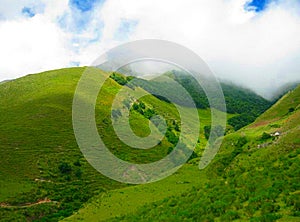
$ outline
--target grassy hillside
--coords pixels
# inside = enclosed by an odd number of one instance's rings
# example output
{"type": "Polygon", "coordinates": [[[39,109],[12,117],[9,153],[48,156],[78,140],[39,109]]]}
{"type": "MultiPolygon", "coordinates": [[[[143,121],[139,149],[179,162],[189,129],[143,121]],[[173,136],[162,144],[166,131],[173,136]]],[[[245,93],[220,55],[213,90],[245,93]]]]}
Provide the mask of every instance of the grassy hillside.
{"type": "MultiPolygon", "coordinates": [[[[248,89],[230,83],[222,82],[220,84],[224,94],[227,112],[233,114],[238,114],[231,118],[227,122],[237,130],[253,122],[257,117],[271,106],[272,102],[267,100],[248,89]]],[[[165,73],[164,75],[169,77],[169,80],[151,81],[140,79],[136,79],[134,84],[141,87],[155,95],[162,90],[165,92],[173,92],[177,82],[185,88],[193,99],[197,108],[206,109],[211,106],[217,109],[220,109],[219,100],[218,98],[213,98],[214,104],[209,104],[207,97],[203,89],[193,77],[181,71],[174,70],[165,73]],[[172,83],[172,80],[177,81],[172,83]]],[[[176,103],[185,106],[190,106],[190,104],[186,104],[186,98],[180,93],[172,94],[176,103]]],[[[126,83],[126,79],[116,75],[115,79],[124,85],[126,83]]]]}
{"type": "MultiPolygon", "coordinates": [[[[101,194],[111,190],[129,186],[118,183],[103,176],[90,166],[84,158],[77,145],[72,128],[72,102],[76,86],[84,68],[69,68],[31,75],[0,84],[0,149],[2,154],[0,160],[0,218],[4,221],[44,220],[51,221],[56,221],[70,215],[79,208],[88,200],[97,194],[101,194]]],[[[165,156],[173,146],[181,130],[175,125],[179,123],[178,113],[173,105],[160,100],[152,96],[146,96],[136,103],[138,109],[131,109],[130,122],[135,133],[140,136],[147,136],[149,132],[149,110],[166,117],[169,132],[159,145],[152,149],[144,150],[132,149],[119,141],[112,128],[110,118],[110,106],[115,95],[122,86],[109,77],[98,97],[96,109],[96,120],[99,133],[104,141],[115,155],[125,160],[144,163],[157,160],[165,156]]],[[[203,131],[203,127],[210,124],[210,110],[202,109],[199,113],[201,124],[201,132],[197,152],[200,153],[205,144],[205,139],[203,131]]],[[[102,79],[108,77],[108,73],[98,71],[102,79]]],[[[185,179],[187,174],[183,174],[183,180],[185,179]]],[[[189,107],[185,111],[189,113],[189,107]]]]}
{"type": "MultiPolygon", "coordinates": [[[[96,221],[100,218],[108,219],[148,207],[142,205],[166,199],[171,200],[170,196],[178,196],[191,189],[196,190],[202,189],[215,181],[222,180],[223,157],[230,155],[230,149],[224,145],[221,153],[212,167],[212,173],[198,170],[198,158],[192,160],[169,178],[152,184],[137,186],[131,186],[116,182],[100,174],[86,161],[76,143],[72,126],[72,104],[74,92],[84,68],[69,68],[31,75],[0,84],[0,149],[2,153],[0,160],[0,217],[2,221],[56,221],[71,215],[80,208],[83,209],[67,220],[76,220],[80,218],[96,221]]],[[[148,121],[155,114],[159,114],[166,119],[168,130],[163,140],[154,148],[146,150],[132,149],[117,138],[112,126],[110,115],[110,107],[115,95],[124,84],[120,79],[114,77],[107,79],[98,97],[95,117],[99,134],[112,153],[122,159],[137,163],[143,163],[152,162],[163,157],[173,148],[177,141],[180,133],[180,119],[174,105],[150,95],[136,101],[130,101],[130,123],[135,134],[144,137],[150,133],[149,124],[155,124],[148,121]]],[[[280,122],[284,118],[288,119],[298,113],[298,107],[289,105],[288,112],[283,112],[278,121],[271,119],[269,125],[258,124],[244,130],[249,138],[248,144],[260,137],[262,132],[290,128],[285,122],[280,122]]],[[[199,109],[198,112],[201,123],[199,141],[196,147],[196,153],[200,155],[206,143],[204,132],[204,127],[210,125],[210,109],[199,109]]],[[[129,101],[122,100],[123,108],[113,111],[117,118],[129,101]]],[[[111,74],[96,70],[98,78],[106,78],[111,74]]],[[[199,127],[190,117],[188,121],[191,127],[199,127]]],[[[232,134],[233,141],[239,141],[239,133],[232,134]]],[[[143,89],[135,86],[134,91],[143,91],[143,89]]],[[[185,113],[189,114],[191,110],[185,106],[185,113]]],[[[228,114],[228,118],[232,118],[236,114],[228,114]]],[[[139,210],[137,216],[131,219],[140,218],[139,210]]],[[[166,219],[169,215],[162,211],[166,219]]],[[[296,122],[290,120],[291,124],[296,122]]]]}
{"type": "Polygon", "coordinates": [[[76,143],[72,128],[71,110],[74,91],[83,69],[77,68],[53,71],[32,75],[2,84],[0,88],[0,136],[1,140],[0,147],[1,152],[0,179],[0,200],[1,204],[0,213],[1,220],[32,220],[40,218],[57,218],[67,216],[80,207],[83,202],[102,190],[117,188],[124,186],[102,176],[85,161],[76,143]],[[49,198],[52,202],[36,205],[30,205],[45,199],[49,198]]]}
{"type": "Polygon", "coordinates": [[[102,201],[100,196],[94,198],[94,200],[66,221],[75,221],[79,220],[90,221],[99,221],[108,219],[108,221],[299,221],[300,215],[300,173],[299,169],[300,159],[300,144],[299,135],[300,111],[299,107],[300,101],[300,86],[293,91],[287,94],[253,123],[239,131],[226,136],[218,154],[212,163],[204,170],[198,171],[197,166],[190,164],[186,166],[190,171],[191,178],[195,178],[193,173],[198,172],[196,181],[190,181],[193,188],[184,191],[180,190],[177,192],[176,182],[172,180],[176,175],[154,184],[138,186],[139,191],[129,188],[118,190],[121,194],[109,192],[102,201]],[[138,193],[142,198],[145,193],[143,201],[131,205],[132,197],[138,193]],[[172,197],[163,198],[165,190],[161,188],[166,186],[172,191],[172,197]],[[152,196],[159,196],[161,200],[152,203],[151,196],[148,192],[151,186],[152,196]],[[279,136],[270,136],[276,132],[280,132],[279,136]],[[115,204],[122,199],[122,204],[115,204]],[[120,196],[127,197],[124,199],[120,196]]]}

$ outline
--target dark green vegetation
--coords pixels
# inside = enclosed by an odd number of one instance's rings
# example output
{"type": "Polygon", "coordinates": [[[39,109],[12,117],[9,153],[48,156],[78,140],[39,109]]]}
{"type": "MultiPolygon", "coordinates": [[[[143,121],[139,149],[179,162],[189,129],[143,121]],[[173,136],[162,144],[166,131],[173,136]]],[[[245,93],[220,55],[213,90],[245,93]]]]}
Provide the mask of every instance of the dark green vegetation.
{"type": "MultiPolygon", "coordinates": [[[[227,113],[237,113],[239,114],[248,112],[252,112],[255,114],[259,114],[266,110],[270,105],[271,103],[256,94],[252,91],[248,89],[240,87],[230,83],[221,82],[221,86],[223,91],[226,103],[227,113]]],[[[181,84],[189,93],[193,98],[198,108],[206,108],[210,107],[210,106],[203,90],[196,80],[192,77],[185,74],[179,71],[173,70],[165,74],[172,78],[181,84]]]]}
{"type": "MultiPolygon", "coordinates": [[[[228,120],[228,124],[234,127],[235,131],[251,123],[262,113],[271,106],[272,102],[269,101],[256,94],[252,91],[248,89],[243,88],[230,83],[221,82],[221,87],[223,91],[226,103],[227,112],[231,114],[238,114],[228,120]]],[[[164,74],[177,82],[184,87],[194,100],[196,107],[201,109],[205,109],[210,107],[208,100],[204,91],[195,79],[189,75],[179,71],[173,70],[164,74]]],[[[145,80],[140,79],[136,79],[133,85],[141,87],[155,95],[158,94],[162,89],[166,92],[173,92],[174,88],[176,88],[175,84],[169,81],[150,82],[145,80]]],[[[177,93],[171,95],[175,97],[174,101],[178,104],[185,106],[189,106],[189,104],[186,104],[186,98],[181,94],[177,93]]],[[[216,100],[216,104],[214,104],[214,108],[218,109],[218,100],[216,100]]],[[[122,83],[126,84],[126,77],[121,80],[122,83]]],[[[164,98],[157,96],[160,99],[164,100],[164,98]]]]}
{"type": "MultiPolygon", "coordinates": [[[[226,108],[228,113],[235,114],[239,114],[229,119],[228,120],[228,124],[232,126],[236,130],[237,130],[251,123],[262,113],[271,106],[271,102],[254,93],[254,92],[248,89],[240,87],[230,83],[221,82],[221,87],[223,91],[226,103],[226,108]]],[[[205,108],[209,107],[209,105],[204,92],[198,84],[192,77],[183,75],[174,71],[168,75],[174,76],[174,79],[184,86],[191,95],[196,103],[197,107],[201,108],[205,108]]]]}
{"type": "MultiPolygon", "coordinates": [[[[101,219],[111,219],[120,215],[125,220],[173,221],[211,219],[222,221],[229,221],[234,219],[247,220],[269,221],[273,218],[297,218],[299,209],[299,189],[297,181],[299,181],[299,137],[299,89],[283,98],[273,107],[260,117],[251,125],[239,131],[226,136],[220,152],[208,168],[202,171],[197,168],[198,161],[206,142],[205,132],[210,130],[210,109],[198,109],[201,122],[200,136],[193,159],[176,173],[167,179],[146,185],[130,186],[118,183],[101,175],[87,163],[77,146],[72,127],[72,102],[75,88],[84,68],[71,68],[37,74],[0,84],[0,147],[1,151],[0,178],[0,221],[56,221],[74,214],[69,220],[97,221],[101,219]],[[281,134],[278,138],[268,137],[278,130],[281,134]]],[[[118,139],[111,125],[110,110],[111,103],[118,90],[132,78],[116,74],[107,80],[99,95],[96,108],[96,120],[99,133],[106,144],[115,155],[125,160],[138,163],[152,162],[163,157],[172,150],[180,132],[180,119],[174,105],[153,96],[147,96],[138,101],[127,99],[120,101],[124,108],[112,111],[113,118],[118,119],[126,107],[130,109],[130,123],[137,136],[145,137],[150,133],[149,121],[159,130],[159,122],[152,118],[156,113],[167,119],[167,133],[164,139],[153,149],[144,150],[132,149],[118,139]]],[[[233,115],[229,114],[229,118],[239,115],[240,111],[235,110],[233,115]]],[[[128,86],[135,90],[143,90],[136,85],[128,86]]],[[[212,129],[217,138],[219,129],[212,129]]],[[[101,72],[103,79],[110,74],[101,72]]],[[[191,111],[186,107],[186,113],[191,111]]]]}
{"type": "Polygon", "coordinates": [[[286,95],[252,124],[239,131],[226,136],[219,152],[211,164],[201,172],[192,162],[179,171],[179,175],[189,173],[191,181],[195,176],[192,171],[198,172],[197,179],[190,185],[190,189],[185,190],[177,189],[176,184],[173,180],[182,181],[176,175],[156,183],[123,189],[118,192],[110,192],[104,197],[95,197],[93,201],[88,204],[76,214],[65,221],[73,221],[81,220],[90,221],[96,221],[101,219],[111,221],[299,221],[300,215],[300,173],[299,169],[300,159],[299,149],[300,145],[299,135],[300,131],[299,125],[300,121],[300,85],[296,90],[286,95]],[[173,196],[164,198],[165,186],[169,186],[173,196]],[[280,132],[279,136],[274,136],[274,132],[280,132]],[[122,199],[122,204],[115,203],[122,199]],[[158,200],[153,202],[151,196],[158,200]],[[290,112],[291,106],[295,111],[290,112]],[[149,195],[150,190],[153,194],[149,195]]]}

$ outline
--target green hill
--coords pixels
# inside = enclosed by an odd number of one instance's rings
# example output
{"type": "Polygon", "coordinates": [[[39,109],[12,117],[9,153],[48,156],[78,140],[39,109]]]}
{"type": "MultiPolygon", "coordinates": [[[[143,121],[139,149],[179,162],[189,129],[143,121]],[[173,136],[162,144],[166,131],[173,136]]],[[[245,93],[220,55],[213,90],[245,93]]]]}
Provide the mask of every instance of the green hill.
{"type": "MultiPolygon", "coordinates": [[[[253,122],[257,117],[271,106],[272,102],[267,100],[248,89],[237,86],[231,83],[221,82],[220,84],[223,91],[226,103],[226,112],[236,115],[228,120],[229,125],[233,126],[235,130],[237,130],[253,122]]],[[[134,85],[141,87],[156,96],[162,89],[165,93],[173,92],[177,82],[186,89],[186,90],[194,100],[196,107],[202,109],[206,109],[210,107],[208,100],[204,91],[195,78],[185,73],[177,70],[173,70],[163,74],[170,78],[168,79],[157,81],[151,81],[140,79],[135,79],[134,85]],[[174,79],[176,82],[172,82],[174,79]]],[[[176,103],[184,106],[190,106],[186,102],[186,98],[182,94],[172,94],[176,103]]],[[[122,84],[126,84],[127,80],[116,74],[113,78],[122,84]]],[[[210,105],[216,109],[220,109],[218,98],[214,98],[214,104],[210,105]]],[[[165,99],[158,96],[157,97],[164,100],[165,99]]]]}
{"type": "MultiPolygon", "coordinates": [[[[299,169],[300,159],[299,149],[300,145],[299,134],[300,111],[299,107],[300,101],[300,85],[298,88],[284,96],[278,102],[262,115],[252,124],[235,133],[230,134],[225,137],[220,151],[211,164],[204,170],[198,171],[197,178],[194,182],[191,181],[194,177],[194,173],[198,170],[196,165],[189,164],[185,167],[190,169],[190,177],[191,188],[183,192],[179,190],[176,194],[177,184],[172,180],[175,176],[153,184],[121,189],[115,192],[110,192],[104,197],[99,196],[66,221],[99,221],[103,220],[116,221],[299,221],[300,215],[300,173],[299,169]],[[173,196],[165,198],[161,193],[162,187],[167,187],[173,191],[173,196]],[[136,194],[142,197],[143,201],[130,204],[136,194]],[[152,203],[151,196],[156,196],[155,200],[163,199],[152,203]],[[271,136],[276,132],[280,132],[279,136],[271,136]],[[122,199],[122,204],[115,203],[122,199]],[[149,189],[153,194],[149,195],[149,189]]],[[[179,170],[180,174],[185,172],[179,170]]]]}
{"type": "MultiPolygon", "coordinates": [[[[234,113],[240,114],[248,112],[252,112],[255,116],[260,114],[270,107],[271,102],[263,98],[255,93],[249,89],[238,86],[232,83],[227,82],[223,81],[220,81],[221,87],[223,91],[226,103],[227,113],[234,113]]],[[[196,105],[200,108],[206,108],[210,107],[210,106],[203,90],[196,80],[191,76],[183,72],[175,70],[170,71],[165,74],[178,82],[186,88],[191,95],[195,101],[196,105]]]]}
{"type": "MultiPolygon", "coordinates": [[[[86,161],[77,145],[72,126],[72,103],[75,90],[84,68],[70,68],[29,75],[25,77],[0,84],[0,149],[2,153],[0,160],[0,215],[1,221],[56,221],[74,214],[69,220],[75,220],[82,219],[92,221],[113,218],[124,214],[137,212],[135,216],[128,216],[123,219],[133,220],[137,218],[141,218],[142,210],[149,207],[142,205],[154,203],[163,205],[165,201],[173,200],[170,196],[178,197],[193,188],[197,192],[211,186],[219,181],[224,182],[224,169],[241,156],[240,150],[235,150],[232,158],[232,148],[226,142],[220,153],[209,169],[202,171],[198,169],[198,161],[206,142],[203,128],[210,125],[210,109],[198,109],[201,124],[198,144],[192,160],[173,175],[161,181],[145,185],[133,186],[116,182],[100,174],[86,161]],[[80,209],[78,213],[73,213],[80,209]]],[[[99,134],[112,153],[122,159],[137,163],[147,163],[160,159],[170,152],[176,143],[180,132],[178,112],[172,104],[151,95],[144,97],[138,101],[122,101],[124,107],[131,103],[130,116],[130,123],[135,133],[142,137],[147,136],[150,132],[149,124],[153,124],[159,129],[155,122],[149,121],[154,114],[158,114],[164,117],[168,126],[166,136],[156,147],[146,150],[132,149],[118,139],[112,127],[110,115],[110,108],[114,97],[127,78],[121,75],[117,78],[112,75],[98,70],[92,70],[98,73],[98,77],[105,78],[111,75],[106,81],[98,97],[95,116],[99,134]]],[[[286,113],[284,108],[280,108],[282,115],[277,119],[270,119],[266,126],[263,119],[259,119],[249,127],[227,136],[225,141],[232,139],[233,144],[252,146],[255,152],[256,146],[268,143],[271,139],[261,142],[260,138],[263,132],[270,133],[276,130],[289,129],[296,124],[291,118],[299,112],[297,102],[289,104],[286,113]],[[243,144],[243,139],[239,139],[244,132],[247,136],[247,144],[243,144]],[[285,120],[290,121],[290,126],[285,120]]],[[[167,211],[152,211],[158,216],[162,214],[165,219],[170,216],[167,211]]],[[[292,133],[282,135],[276,142],[285,141],[286,135],[296,138],[292,133]]],[[[113,115],[117,118],[123,110],[113,110],[113,115]]],[[[135,85],[133,90],[140,91],[145,90],[135,85]]],[[[191,127],[199,127],[190,119],[191,127]]],[[[234,117],[240,113],[235,114],[228,114],[228,118],[234,117]]],[[[191,108],[185,107],[185,113],[189,113],[191,108]]],[[[298,160],[298,156],[292,153],[293,159],[298,160]]],[[[276,146],[275,142],[269,146],[276,146]]],[[[268,144],[265,150],[270,149],[268,144]]],[[[159,218],[151,216],[154,220],[159,218]]]]}
{"type": "MultiPolygon", "coordinates": [[[[0,219],[5,220],[39,220],[56,221],[60,218],[68,216],[78,209],[88,200],[96,194],[106,192],[110,190],[129,186],[111,180],[97,172],[85,159],[77,146],[72,125],[72,102],[76,86],[84,68],[69,68],[31,75],[4,83],[0,85],[0,148],[1,152],[0,177],[0,219]]],[[[132,149],[118,139],[112,127],[110,117],[110,107],[115,95],[122,86],[112,79],[108,78],[98,97],[96,109],[96,120],[99,133],[103,140],[115,155],[125,160],[143,163],[152,162],[165,156],[176,143],[180,132],[178,112],[173,105],[160,100],[152,96],[147,96],[134,103],[130,116],[130,123],[135,133],[140,136],[146,136],[150,133],[149,120],[154,113],[162,115],[166,120],[168,128],[166,136],[155,148],[146,150],[132,149]]],[[[203,127],[210,124],[210,110],[204,109],[198,111],[202,126],[199,143],[196,148],[199,155],[205,144],[205,140],[203,127]]],[[[93,70],[102,78],[108,77],[109,73],[105,73],[99,70],[93,70]]],[[[123,110],[115,110],[116,114],[123,110]]],[[[196,127],[191,122],[191,127],[196,127]]],[[[189,113],[189,107],[185,111],[189,113]]],[[[139,88],[135,90],[143,90],[139,88]]]]}
{"type": "Polygon", "coordinates": [[[78,149],[72,128],[72,101],[75,88],[83,69],[77,68],[75,69],[65,69],[27,76],[0,85],[0,141],[1,158],[0,173],[0,201],[2,205],[0,209],[0,219],[5,220],[13,220],[17,221],[32,220],[40,218],[57,218],[69,215],[91,197],[102,190],[117,188],[124,186],[102,176],[87,163],[78,149]],[[30,203],[37,203],[45,198],[49,198],[52,202],[36,205],[26,206],[30,203]]]}

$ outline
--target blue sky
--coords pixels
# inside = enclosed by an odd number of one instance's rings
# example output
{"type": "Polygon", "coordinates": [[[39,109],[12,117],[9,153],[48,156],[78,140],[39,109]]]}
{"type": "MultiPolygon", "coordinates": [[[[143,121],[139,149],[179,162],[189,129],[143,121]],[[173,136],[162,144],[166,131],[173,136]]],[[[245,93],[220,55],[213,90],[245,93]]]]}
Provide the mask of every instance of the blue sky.
{"type": "Polygon", "coordinates": [[[107,50],[122,43],[138,39],[162,39],[171,41],[184,45],[199,54],[220,78],[229,79],[248,86],[261,94],[266,94],[278,85],[299,78],[300,68],[300,0],[294,0],[204,0],[102,0],[1,0],[0,9],[0,58],[2,62],[0,69],[0,80],[15,78],[23,75],[61,67],[90,65],[95,59],[107,50]]]}
{"type": "Polygon", "coordinates": [[[22,14],[26,16],[31,17],[35,16],[35,12],[34,12],[33,8],[25,7],[22,9],[22,14]]]}
{"type": "Polygon", "coordinates": [[[138,23],[138,21],[134,20],[122,19],[117,30],[116,31],[114,37],[114,39],[121,41],[126,41],[131,33],[133,32],[136,27],[138,23]]]}
{"type": "Polygon", "coordinates": [[[75,7],[82,12],[84,12],[91,11],[94,7],[96,4],[100,4],[104,2],[104,0],[70,0],[69,3],[71,7],[75,7]]]}
{"type": "Polygon", "coordinates": [[[248,10],[254,10],[256,12],[260,12],[264,10],[270,1],[271,0],[254,0],[250,1],[251,2],[245,4],[245,9],[248,10]]]}

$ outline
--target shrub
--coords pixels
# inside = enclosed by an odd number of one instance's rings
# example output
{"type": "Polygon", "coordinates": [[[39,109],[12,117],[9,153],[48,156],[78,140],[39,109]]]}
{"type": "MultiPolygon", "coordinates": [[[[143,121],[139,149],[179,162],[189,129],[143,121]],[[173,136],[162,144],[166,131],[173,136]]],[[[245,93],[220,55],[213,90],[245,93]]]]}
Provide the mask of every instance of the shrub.
{"type": "Polygon", "coordinates": [[[139,108],[139,105],[136,103],[133,104],[133,109],[136,110],[140,109],[139,108]]]}
{"type": "Polygon", "coordinates": [[[139,102],[141,103],[139,104],[142,109],[145,109],[145,104],[143,102],[139,102]]]}
{"type": "Polygon", "coordinates": [[[261,140],[266,140],[272,137],[271,135],[265,132],[264,131],[261,137],[261,140]]]}
{"type": "Polygon", "coordinates": [[[248,142],[247,138],[243,136],[244,137],[239,137],[239,139],[237,141],[236,146],[238,147],[242,147],[248,142]]]}
{"type": "Polygon", "coordinates": [[[166,135],[167,138],[170,143],[174,144],[174,145],[178,143],[179,138],[170,130],[167,130],[166,135]]]}
{"type": "Polygon", "coordinates": [[[118,84],[123,85],[124,85],[128,82],[127,79],[126,79],[122,76],[121,75],[114,72],[110,77],[118,83],[118,84]]]}
{"type": "Polygon", "coordinates": [[[291,107],[291,109],[290,107],[288,112],[291,113],[295,111],[295,108],[291,107]]]}
{"type": "Polygon", "coordinates": [[[72,169],[71,165],[65,162],[61,162],[63,163],[60,163],[58,167],[61,173],[65,174],[69,174],[72,170],[72,169]]]}
{"type": "Polygon", "coordinates": [[[73,165],[76,166],[80,167],[81,165],[80,160],[78,160],[74,162],[73,165]]]}
{"type": "Polygon", "coordinates": [[[151,119],[151,116],[152,118],[155,114],[154,110],[152,109],[148,109],[150,108],[146,109],[145,113],[144,111],[144,115],[147,119],[151,119]]]}

